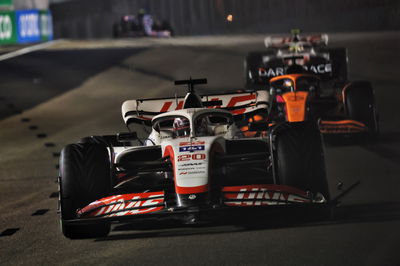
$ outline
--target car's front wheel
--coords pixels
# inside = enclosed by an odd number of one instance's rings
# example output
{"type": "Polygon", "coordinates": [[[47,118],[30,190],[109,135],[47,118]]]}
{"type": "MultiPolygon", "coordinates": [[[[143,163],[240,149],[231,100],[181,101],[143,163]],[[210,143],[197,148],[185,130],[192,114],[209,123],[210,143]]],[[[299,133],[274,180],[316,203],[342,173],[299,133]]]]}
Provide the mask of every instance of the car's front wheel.
{"type": "Polygon", "coordinates": [[[305,191],[309,191],[315,196],[319,193],[323,195],[327,203],[326,207],[323,211],[325,217],[330,214],[330,209],[329,204],[330,200],[330,196],[326,173],[325,164],[323,144],[319,130],[316,124],[311,121],[306,123],[290,123],[288,127],[277,134],[275,141],[275,174],[278,184],[291,186],[305,191]]]}
{"type": "Polygon", "coordinates": [[[369,137],[373,139],[377,139],[379,132],[379,125],[378,116],[377,116],[373,89],[370,83],[362,81],[350,83],[344,90],[345,100],[345,107],[348,118],[364,123],[368,128],[368,133],[369,137]]]}
{"type": "Polygon", "coordinates": [[[88,204],[100,198],[108,196],[111,188],[110,165],[108,152],[105,145],[92,143],[85,143],[83,144],[71,144],[66,146],[61,152],[60,165],[60,196],[61,218],[61,225],[62,231],[65,237],[73,239],[100,237],[106,236],[110,230],[110,223],[103,223],[91,225],[70,224],[66,221],[77,218],[77,209],[85,207],[88,204]]]}

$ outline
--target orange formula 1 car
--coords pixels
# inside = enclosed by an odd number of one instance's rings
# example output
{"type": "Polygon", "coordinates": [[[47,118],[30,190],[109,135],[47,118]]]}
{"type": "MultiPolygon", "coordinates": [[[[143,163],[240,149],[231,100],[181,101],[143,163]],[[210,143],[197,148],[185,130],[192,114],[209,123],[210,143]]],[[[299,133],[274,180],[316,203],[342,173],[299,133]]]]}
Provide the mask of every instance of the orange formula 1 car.
{"type": "Polygon", "coordinates": [[[350,82],[344,85],[342,88],[322,89],[319,83],[319,78],[315,75],[302,73],[300,74],[289,74],[275,77],[270,80],[270,106],[268,116],[268,121],[278,121],[299,122],[309,120],[314,120],[318,121],[321,133],[326,134],[366,134],[372,138],[376,138],[379,131],[378,116],[376,111],[373,88],[369,82],[363,81],[350,82]]]}

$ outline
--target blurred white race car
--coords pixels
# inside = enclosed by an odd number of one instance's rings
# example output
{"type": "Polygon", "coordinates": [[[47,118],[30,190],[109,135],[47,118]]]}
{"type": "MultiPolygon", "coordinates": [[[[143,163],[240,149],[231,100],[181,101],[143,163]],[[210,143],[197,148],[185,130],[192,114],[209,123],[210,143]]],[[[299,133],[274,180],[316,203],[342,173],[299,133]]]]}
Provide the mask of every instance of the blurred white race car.
{"type": "Polygon", "coordinates": [[[302,67],[304,71],[317,75],[322,80],[347,81],[347,52],[345,48],[336,48],[328,47],[328,34],[300,35],[299,30],[292,30],[292,36],[271,37],[271,36],[265,38],[264,42],[267,49],[263,51],[254,51],[249,53],[245,60],[245,65],[246,83],[248,87],[256,86],[257,87],[263,87],[268,86],[269,79],[282,75],[288,74],[287,70],[290,66],[297,65],[302,67]]]}

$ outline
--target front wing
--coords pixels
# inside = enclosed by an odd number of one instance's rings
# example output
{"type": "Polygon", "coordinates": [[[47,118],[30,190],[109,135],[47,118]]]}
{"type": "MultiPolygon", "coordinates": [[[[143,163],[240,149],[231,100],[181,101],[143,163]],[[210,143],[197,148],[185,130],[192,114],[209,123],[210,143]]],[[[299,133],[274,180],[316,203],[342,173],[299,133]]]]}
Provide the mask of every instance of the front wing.
{"type": "Polygon", "coordinates": [[[293,187],[281,185],[263,185],[256,185],[232,186],[223,187],[220,204],[216,205],[193,207],[184,207],[168,206],[165,199],[165,193],[162,191],[116,195],[100,199],[77,211],[78,218],[73,220],[65,220],[66,223],[91,223],[116,221],[120,222],[164,217],[169,218],[185,219],[189,216],[195,214],[237,212],[245,210],[273,209],[275,208],[319,205],[321,206],[329,203],[325,200],[315,200],[311,194],[293,187]]]}

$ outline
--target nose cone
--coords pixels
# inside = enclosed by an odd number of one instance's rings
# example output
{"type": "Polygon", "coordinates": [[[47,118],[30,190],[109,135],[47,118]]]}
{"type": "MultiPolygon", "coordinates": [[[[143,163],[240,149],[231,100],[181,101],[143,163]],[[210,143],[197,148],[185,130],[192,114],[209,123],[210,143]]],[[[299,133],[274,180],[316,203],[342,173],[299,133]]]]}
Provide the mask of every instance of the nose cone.
{"type": "Polygon", "coordinates": [[[305,120],[306,108],[306,104],[308,93],[309,92],[300,91],[298,92],[289,92],[282,95],[282,97],[284,100],[286,107],[287,120],[290,122],[300,122],[305,120]]]}

